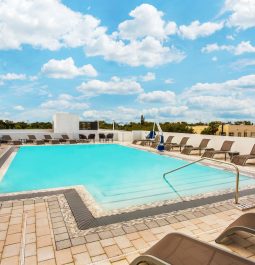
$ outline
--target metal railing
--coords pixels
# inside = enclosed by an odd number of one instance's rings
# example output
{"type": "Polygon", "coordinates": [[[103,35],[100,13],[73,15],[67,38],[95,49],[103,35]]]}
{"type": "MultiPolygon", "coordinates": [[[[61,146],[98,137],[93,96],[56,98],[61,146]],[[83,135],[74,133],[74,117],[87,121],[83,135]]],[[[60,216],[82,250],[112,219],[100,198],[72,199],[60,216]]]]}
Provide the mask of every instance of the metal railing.
{"type": "Polygon", "coordinates": [[[236,173],[236,179],[235,196],[235,204],[238,204],[239,192],[239,175],[240,175],[238,167],[236,165],[229,162],[219,160],[211,158],[203,157],[204,158],[200,158],[200,159],[177,168],[163,174],[163,178],[164,180],[173,190],[179,197],[183,202],[184,200],[180,194],[178,192],[171,184],[167,179],[166,176],[172,173],[180,170],[187,167],[205,160],[207,160],[215,162],[232,166],[235,169],[236,173]]]}

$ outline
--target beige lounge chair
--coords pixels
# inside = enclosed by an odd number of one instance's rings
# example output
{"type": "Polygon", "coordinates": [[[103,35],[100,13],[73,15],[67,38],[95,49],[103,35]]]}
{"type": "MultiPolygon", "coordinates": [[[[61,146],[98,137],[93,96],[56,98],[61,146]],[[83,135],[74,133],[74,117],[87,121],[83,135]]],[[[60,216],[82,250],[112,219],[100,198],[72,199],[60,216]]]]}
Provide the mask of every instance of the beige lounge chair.
{"type": "Polygon", "coordinates": [[[35,135],[28,135],[29,141],[30,141],[35,144],[38,145],[43,145],[45,143],[44,140],[40,140],[36,139],[35,135]]]}
{"type": "Polygon", "coordinates": [[[213,158],[216,154],[223,154],[225,155],[225,159],[226,161],[226,157],[228,153],[229,153],[234,142],[235,141],[224,141],[220,150],[216,150],[212,149],[210,150],[206,150],[202,156],[203,157],[213,158]]]}
{"type": "Polygon", "coordinates": [[[191,137],[183,137],[180,142],[179,144],[175,143],[173,143],[165,145],[165,150],[169,151],[173,150],[173,149],[178,147],[178,149],[179,147],[181,152],[182,148],[183,147],[184,147],[189,139],[191,137]]]}
{"type": "Polygon", "coordinates": [[[255,213],[246,213],[241,216],[229,225],[218,237],[215,241],[217,243],[222,243],[223,240],[228,236],[238,231],[244,231],[253,234],[255,234],[255,213]]]}
{"type": "Polygon", "coordinates": [[[205,243],[201,241],[182,234],[176,233],[172,233],[167,235],[142,255],[136,258],[130,265],[250,265],[254,264],[254,262],[236,255],[212,245],[205,243]]]}
{"type": "Polygon", "coordinates": [[[52,144],[60,144],[60,141],[56,139],[51,139],[53,138],[49,135],[44,135],[44,139],[45,137],[44,142],[52,144]]]}
{"type": "Polygon", "coordinates": [[[193,151],[199,151],[199,155],[201,155],[202,150],[206,150],[207,148],[208,142],[209,144],[210,139],[202,139],[198,147],[195,147],[191,145],[185,145],[185,146],[181,153],[184,154],[188,155],[193,151]]]}
{"type": "Polygon", "coordinates": [[[3,135],[1,141],[4,143],[15,145],[22,145],[22,142],[19,140],[13,140],[10,135],[3,135]]]}
{"type": "Polygon", "coordinates": [[[76,144],[77,142],[78,141],[74,139],[70,139],[68,135],[64,134],[60,136],[62,136],[62,139],[58,139],[61,141],[59,142],[65,142],[66,143],[67,142],[71,144],[76,144]]]}
{"type": "Polygon", "coordinates": [[[255,159],[255,144],[254,144],[252,149],[250,153],[251,154],[245,155],[237,155],[232,157],[231,162],[237,165],[245,166],[244,165],[246,164],[247,160],[251,159],[255,159]]]}
{"type": "Polygon", "coordinates": [[[171,144],[174,137],[175,136],[168,136],[167,140],[165,141],[164,145],[168,145],[171,144]]]}

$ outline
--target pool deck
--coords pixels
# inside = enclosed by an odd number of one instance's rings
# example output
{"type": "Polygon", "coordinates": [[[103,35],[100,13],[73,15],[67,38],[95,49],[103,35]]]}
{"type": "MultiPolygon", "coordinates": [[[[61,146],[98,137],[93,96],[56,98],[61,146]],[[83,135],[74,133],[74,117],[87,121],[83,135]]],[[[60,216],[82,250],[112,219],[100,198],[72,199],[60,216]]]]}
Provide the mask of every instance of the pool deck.
{"type": "MultiPolygon", "coordinates": [[[[79,232],[75,226],[75,219],[66,214],[68,205],[63,204],[63,193],[53,195],[0,202],[0,265],[12,265],[21,264],[30,265],[34,264],[45,265],[57,264],[76,265],[99,264],[103,265],[111,264],[120,265],[129,264],[134,258],[154,244],[168,233],[175,231],[186,234],[212,244],[216,244],[214,240],[231,222],[244,213],[235,207],[233,199],[229,200],[173,212],[141,218],[123,223],[119,222],[113,226],[101,226],[100,228],[79,232]]],[[[255,261],[255,236],[241,232],[228,237],[224,245],[216,245],[232,252],[255,261]]],[[[241,197],[241,201],[255,203],[255,195],[241,197]]],[[[243,169],[255,174],[255,166],[248,166],[243,169]]],[[[185,159],[187,157],[174,152],[173,155],[185,159]]],[[[188,156],[187,158],[196,160],[199,156],[188,156]]],[[[254,208],[244,212],[255,212],[254,208]]]]}

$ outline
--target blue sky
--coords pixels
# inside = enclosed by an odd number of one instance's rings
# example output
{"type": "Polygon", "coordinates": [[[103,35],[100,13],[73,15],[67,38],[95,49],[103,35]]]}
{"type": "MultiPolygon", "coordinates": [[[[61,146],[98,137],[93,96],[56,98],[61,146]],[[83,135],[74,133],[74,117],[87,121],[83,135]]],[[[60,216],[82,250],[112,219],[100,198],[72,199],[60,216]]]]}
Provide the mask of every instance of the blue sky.
{"type": "Polygon", "coordinates": [[[49,121],[55,112],[70,112],[79,114],[82,120],[91,120],[102,119],[110,121],[126,122],[139,119],[141,113],[149,120],[172,121],[182,120],[192,122],[216,120],[255,120],[255,91],[255,1],[251,0],[184,0],[130,1],[108,0],[36,0],[0,0],[0,119],[32,121],[49,121]]]}

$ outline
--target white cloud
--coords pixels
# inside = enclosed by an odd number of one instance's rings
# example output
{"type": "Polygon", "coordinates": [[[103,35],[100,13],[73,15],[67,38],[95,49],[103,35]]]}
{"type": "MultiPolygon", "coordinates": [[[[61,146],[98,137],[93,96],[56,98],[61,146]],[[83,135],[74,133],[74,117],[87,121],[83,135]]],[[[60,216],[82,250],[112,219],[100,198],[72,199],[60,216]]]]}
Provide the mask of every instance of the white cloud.
{"type": "Polygon", "coordinates": [[[213,58],[212,56],[212,61],[214,61],[214,62],[218,61],[218,59],[215,55],[213,58]]]}
{"type": "Polygon", "coordinates": [[[237,79],[230,80],[220,83],[197,83],[189,88],[190,89],[186,90],[184,94],[185,94],[189,97],[190,96],[190,92],[203,93],[217,93],[218,96],[220,94],[218,93],[224,94],[228,94],[231,92],[235,93],[238,92],[249,89],[250,90],[255,90],[255,75],[247,75],[241,77],[237,79]]]}
{"type": "Polygon", "coordinates": [[[164,64],[169,63],[177,63],[181,61],[185,58],[185,54],[173,46],[163,46],[162,42],[154,37],[148,36],[140,40],[136,40],[128,42],[127,44],[121,40],[116,40],[111,36],[106,35],[102,35],[102,36],[94,40],[88,44],[85,48],[85,52],[87,56],[103,56],[104,59],[114,61],[136,67],[142,65],[148,67],[153,67],[164,64]]]}
{"type": "Polygon", "coordinates": [[[5,81],[20,80],[24,80],[26,79],[26,75],[24,74],[8,73],[4,74],[1,74],[0,77],[0,81],[5,81]]]}
{"type": "Polygon", "coordinates": [[[39,106],[43,109],[60,110],[83,110],[88,108],[88,104],[83,102],[78,101],[81,99],[77,98],[76,98],[68,94],[60,94],[57,99],[52,99],[44,102],[39,106]]]}
{"type": "Polygon", "coordinates": [[[143,82],[147,82],[152,81],[156,79],[156,77],[155,73],[150,72],[149,71],[146,75],[142,76],[141,75],[139,79],[143,82]]]}
{"type": "Polygon", "coordinates": [[[170,91],[164,91],[156,90],[154,91],[140,94],[137,99],[139,102],[146,103],[168,103],[172,104],[175,103],[176,99],[176,96],[174,92],[170,91]]]}
{"type": "Polygon", "coordinates": [[[234,117],[239,117],[242,119],[255,119],[251,116],[255,114],[254,100],[255,80],[255,75],[248,75],[242,76],[240,78],[218,83],[198,83],[185,90],[179,97],[181,101],[184,104],[194,111],[203,113],[205,120],[211,117],[215,119],[230,120],[234,117]]]}
{"type": "Polygon", "coordinates": [[[168,36],[176,33],[176,24],[173,22],[165,22],[162,18],[164,14],[153,6],[148,4],[142,4],[130,12],[130,16],[134,19],[130,20],[127,20],[119,24],[118,31],[113,33],[112,35],[102,34],[98,37],[93,39],[89,44],[85,46],[85,52],[87,56],[103,56],[104,59],[119,62],[117,63],[127,64],[134,67],[139,66],[153,67],[169,63],[180,62],[185,58],[185,54],[172,45],[165,45],[164,39],[165,41],[168,36]]]}
{"type": "Polygon", "coordinates": [[[0,49],[21,49],[22,45],[26,44],[38,48],[53,50],[56,50],[62,47],[76,47],[84,45],[93,38],[101,34],[105,31],[105,28],[99,27],[100,21],[92,16],[90,15],[84,15],[78,12],[73,11],[64,5],[58,0],[38,0],[34,1],[26,0],[2,0],[0,3],[0,22],[1,26],[0,31],[0,49]]]}
{"type": "Polygon", "coordinates": [[[77,89],[81,92],[87,96],[96,96],[100,94],[107,94],[126,95],[130,95],[139,93],[143,92],[141,85],[137,82],[133,80],[129,79],[121,79],[117,77],[112,77],[110,81],[92,80],[91,80],[87,82],[83,82],[77,89]]]}
{"type": "Polygon", "coordinates": [[[43,74],[47,75],[49,77],[59,79],[63,78],[64,79],[70,79],[74,78],[78,76],[88,76],[93,77],[97,76],[97,72],[95,68],[90,64],[85,65],[80,67],[77,67],[71,57],[69,57],[69,58],[61,60],[57,60],[53,59],[50,60],[42,66],[41,70],[43,74]]]}
{"type": "Polygon", "coordinates": [[[193,40],[197,39],[199,37],[204,37],[209,36],[222,29],[224,25],[224,23],[222,22],[217,23],[211,22],[202,23],[202,24],[197,20],[195,21],[193,21],[190,25],[186,26],[187,25],[181,25],[179,28],[179,34],[184,38],[190,39],[193,40]]]}
{"type": "Polygon", "coordinates": [[[232,35],[228,35],[227,34],[226,39],[230,40],[234,40],[236,38],[232,35]]]}
{"type": "Polygon", "coordinates": [[[231,65],[234,70],[238,70],[251,66],[255,66],[255,59],[242,59],[238,60],[231,65]]]}
{"type": "Polygon", "coordinates": [[[113,120],[117,122],[128,122],[141,119],[140,118],[141,114],[145,115],[145,118],[148,119],[160,121],[168,121],[179,116],[180,115],[184,115],[188,108],[185,106],[180,106],[161,107],[157,108],[138,109],[134,108],[118,107],[114,110],[105,110],[101,111],[95,110],[88,110],[83,112],[83,115],[85,119],[90,120],[105,120],[109,122],[113,121],[113,120]]]}
{"type": "Polygon", "coordinates": [[[22,105],[18,105],[13,107],[15,109],[13,110],[23,111],[25,109],[22,105]]]}
{"type": "Polygon", "coordinates": [[[255,27],[255,1],[253,0],[226,0],[225,2],[224,11],[227,12],[231,12],[231,14],[228,18],[227,22],[229,26],[238,27],[236,28],[244,30],[253,27],[255,27]]]}
{"type": "Polygon", "coordinates": [[[171,79],[167,79],[163,82],[165,82],[165,84],[173,84],[174,82],[174,80],[170,78],[171,79]]]}
{"type": "Polygon", "coordinates": [[[133,18],[132,20],[127,20],[119,24],[118,28],[119,30],[118,35],[123,39],[134,40],[148,36],[154,37],[161,40],[165,39],[169,35],[177,33],[177,26],[174,22],[170,22],[166,23],[162,18],[164,14],[160,11],[156,9],[153,5],[147,4],[142,4],[137,7],[129,13],[129,16],[133,18]]]}
{"type": "Polygon", "coordinates": [[[141,66],[152,67],[168,63],[179,62],[186,56],[172,45],[164,45],[163,41],[170,35],[176,33],[176,26],[174,22],[166,22],[162,19],[163,13],[151,5],[143,4],[134,9],[130,14],[134,20],[123,21],[119,26],[120,31],[112,34],[107,34],[107,28],[100,26],[101,21],[92,16],[73,11],[58,0],[39,0],[35,1],[25,0],[2,0],[0,3],[0,49],[21,49],[23,45],[30,45],[35,48],[48,49],[53,51],[65,47],[84,47],[87,56],[101,56],[105,59],[132,66],[141,66]],[[147,12],[156,16],[152,19],[148,16],[147,12]],[[134,32],[133,29],[140,27],[140,30],[134,32]]]}
{"type": "Polygon", "coordinates": [[[218,45],[217,43],[211,44],[209,44],[204,47],[203,47],[201,51],[205,53],[209,53],[217,51],[227,51],[232,53],[236,55],[240,55],[244,53],[254,53],[255,51],[255,46],[254,46],[249,42],[251,41],[242,41],[242,42],[237,45],[238,46],[228,45],[218,45]]]}

